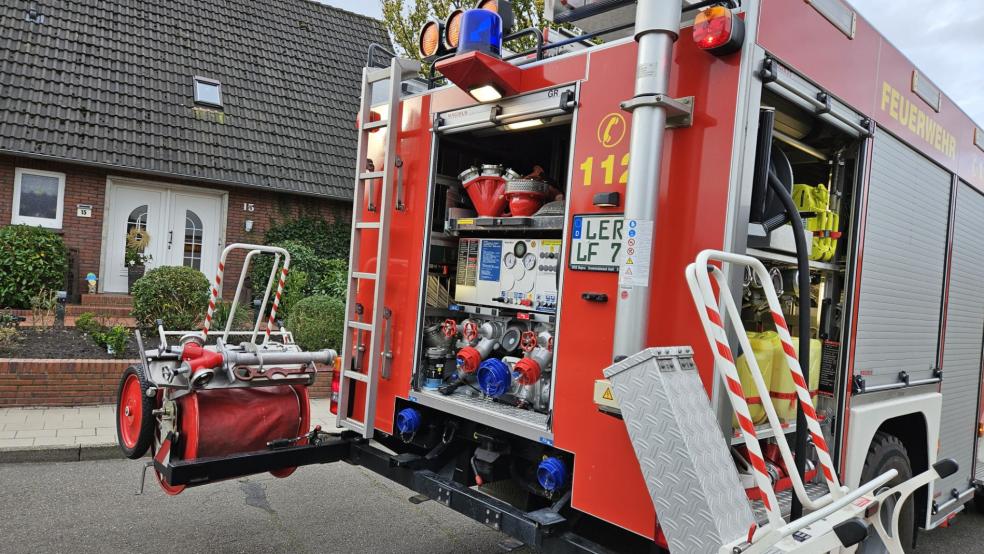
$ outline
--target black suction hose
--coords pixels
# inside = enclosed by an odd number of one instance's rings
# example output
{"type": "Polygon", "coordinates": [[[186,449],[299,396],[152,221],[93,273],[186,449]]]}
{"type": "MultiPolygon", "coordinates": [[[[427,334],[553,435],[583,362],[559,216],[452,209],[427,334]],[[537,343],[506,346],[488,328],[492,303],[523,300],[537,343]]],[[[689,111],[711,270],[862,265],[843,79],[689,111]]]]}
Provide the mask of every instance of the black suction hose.
{"type": "MultiPolygon", "coordinates": [[[[811,306],[809,262],[804,224],[799,212],[789,192],[774,173],[769,171],[769,184],[783,205],[793,228],[797,256],[799,299],[799,340],[798,356],[804,379],[809,384],[810,352],[810,314],[811,306]]],[[[802,480],[805,474],[807,442],[807,426],[801,403],[797,402],[797,413],[794,452],[796,471],[802,480]]],[[[794,493],[792,499],[790,521],[802,517],[802,505],[794,493]]]]}

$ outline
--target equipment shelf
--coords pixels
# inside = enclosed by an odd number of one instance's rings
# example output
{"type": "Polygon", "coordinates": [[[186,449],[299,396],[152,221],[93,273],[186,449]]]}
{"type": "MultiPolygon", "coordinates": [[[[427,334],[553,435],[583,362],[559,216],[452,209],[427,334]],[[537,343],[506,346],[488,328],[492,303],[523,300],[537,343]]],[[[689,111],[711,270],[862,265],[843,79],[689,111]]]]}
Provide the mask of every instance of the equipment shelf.
{"type": "MultiPolygon", "coordinates": [[[[793,265],[794,267],[797,263],[796,257],[792,255],[757,249],[749,248],[745,251],[747,255],[772,262],[793,265]]],[[[844,265],[810,260],[809,264],[810,270],[834,272],[844,272],[844,265]]]]}
{"type": "Polygon", "coordinates": [[[560,215],[550,216],[510,217],[484,217],[449,219],[447,229],[450,234],[459,235],[463,233],[476,234],[491,232],[501,235],[518,234],[562,232],[566,216],[560,215]]]}

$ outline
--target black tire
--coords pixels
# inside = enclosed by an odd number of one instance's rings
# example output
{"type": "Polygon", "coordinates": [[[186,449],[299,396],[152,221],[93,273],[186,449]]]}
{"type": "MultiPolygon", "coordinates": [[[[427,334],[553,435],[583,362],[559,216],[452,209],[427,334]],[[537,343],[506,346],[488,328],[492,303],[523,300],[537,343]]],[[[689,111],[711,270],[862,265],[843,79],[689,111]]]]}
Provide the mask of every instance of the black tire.
{"type": "Polygon", "coordinates": [[[126,369],[121,378],[118,386],[116,423],[118,443],[122,451],[127,458],[136,459],[143,457],[150,447],[153,440],[155,419],[152,413],[156,404],[156,399],[147,396],[146,392],[150,385],[144,376],[142,369],[136,366],[131,366],[126,369]],[[127,389],[128,399],[123,398],[124,390],[128,388],[128,381],[137,379],[130,387],[139,386],[140,402],[136,401],[134,389],[127,389]],[[124,430],[124,424],[128,419],[131,424],[124,430]],[[140,419],[138,423],[133,421],[138,415],[140,419]],[[134,414],[134,410],[139,410],[139,414],[134,414]],[[130,399],[129,406],[125,403],[130,399]]]}
{"type": "Polygon", "coordinates": [[[977,512],[984,514],[984,487],[979,485],[975,487],[974,501],[974,505],[977,512]]]}
{"type": "MultiPolygon", "coordinates": [[[[873,439],[866,458],[861,476],[861,483],[867,482],[888,470],[895,469],[899,474],[887,483],[885,487],[893,487],[911,478],[913,473],[909,456],[903,443],[896,436],[879,431],[873,439]]],[[[914,499],[911,495],[903,506],[899,520],[899,539],[906,554],[913,552],[917,533],[914,499]]],[[[880,552],[883,548],[872,530],[873,535],[863,542],[859,552],[880,552]]],[[[887,532],[891,532],[890,521],[882,520],[887,532]]],[[[891,511],[882,510],[883,517],[891,511]]]]}

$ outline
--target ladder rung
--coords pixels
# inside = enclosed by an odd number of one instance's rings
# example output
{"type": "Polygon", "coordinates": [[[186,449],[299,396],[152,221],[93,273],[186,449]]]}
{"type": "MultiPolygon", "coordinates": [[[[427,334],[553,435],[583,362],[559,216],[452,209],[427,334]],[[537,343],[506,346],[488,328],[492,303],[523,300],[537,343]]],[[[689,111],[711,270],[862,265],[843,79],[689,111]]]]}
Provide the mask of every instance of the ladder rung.
{"type": "Polygon", "coordinates": [[[351,277],[358,279],[374,280],[377,279],[377,274],[373,273],[365,272],[353,272],[351,277]]]}
{"type": "Polygon", "coordinates": [[[349,321],[348,324],[350,328],[368,331],[372,331],[372,326],[370,323],[366,323],[357,321],[349,321]]]}
{"type": "Polygon", "coordinates": [[[371,172],[364,172],[359,175],[360,180],[365,180],[378,179],[384,177],[384,172],[380,171],[375,171],[371,172]]]}
{"type": "Polygon", "coordinates": [[[373,83],[389,79],[391,74],[391,71],[389,67],[384,68],[374,69],[368,71],[367,79],[369,83],[373,83]]]}
{"type": "Polygon", "coordinates": [[[372,121],[361,127],[365,131],[373,130],[381,128],[388,126],[388,120],[380,120],[376,121],[372,121]]]}
{"type": "Polygon", "coordinates": [[[347,378],[348,378],[360,381],[366,383],[368,382],[368,376],[363,373],[352,371],[347,371],[342,374],[347,378]]]}
{"type": "Polygon", "coordinates": [[[357,229],[380,229],[380,222],[359,222],[355,225],[357,229]]]}

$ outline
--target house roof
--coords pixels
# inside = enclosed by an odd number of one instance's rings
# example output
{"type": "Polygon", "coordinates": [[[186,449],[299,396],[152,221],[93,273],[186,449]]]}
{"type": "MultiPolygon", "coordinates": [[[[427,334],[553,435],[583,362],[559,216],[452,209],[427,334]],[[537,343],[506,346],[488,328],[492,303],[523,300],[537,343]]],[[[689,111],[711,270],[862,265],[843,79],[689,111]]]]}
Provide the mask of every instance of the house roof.
{"type": "Polygon", "coordinates": [[[54,158],[198,180],[264,188],[351,200],[356,144],[355,119],[358,109],[362,68],[370,42],[390,43],[380,21],[307,0],[170,0],[161,3],[142,0],[11,0],[0,7],[0,153],[54,158]],[[222,82],[223,108],[221,113],[196,107],[194,100],[194,76],[208,77],[222,82]],[[28,11],[36,6],[44,23],[28,22],[28,11]]]}

